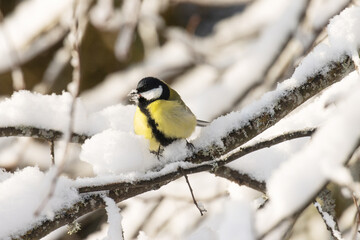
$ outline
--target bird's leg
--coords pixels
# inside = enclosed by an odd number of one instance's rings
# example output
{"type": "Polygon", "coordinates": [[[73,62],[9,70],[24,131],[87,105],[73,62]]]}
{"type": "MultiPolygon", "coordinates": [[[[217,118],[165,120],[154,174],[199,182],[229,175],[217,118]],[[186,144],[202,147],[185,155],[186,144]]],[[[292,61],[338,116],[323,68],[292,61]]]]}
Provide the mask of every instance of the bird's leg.
{"type": "Polygon", "coordinates": [[[186,145],[192,152],[195,148],[195,146],[191,143],[186,140],[186,145]]]}
{"type": "Polygon", "coordinates": [[[155,152],[154,152],[157,157],[158,160],[160,160],[160,157],[163,151],[163,147],[162,149],[161,145],[159,145],[158,150],[155,152]]]}
{"type": "Polygon", "coordinates": [[[158,160],[160,160],[161,148],[160,144],[159,147],[156,155],[157,155],[158,160]]]}

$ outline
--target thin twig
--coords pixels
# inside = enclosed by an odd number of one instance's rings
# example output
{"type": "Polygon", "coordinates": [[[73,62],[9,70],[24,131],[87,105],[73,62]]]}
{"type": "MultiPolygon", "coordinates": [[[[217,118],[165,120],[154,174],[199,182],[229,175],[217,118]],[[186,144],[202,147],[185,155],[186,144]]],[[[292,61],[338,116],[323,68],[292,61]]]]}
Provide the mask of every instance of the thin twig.
{"type": "Polygon", "coordinates": [[[354,234],[352,239],[355,240],[357,239],[357,236],[359,232],[360,218],[360,207],[357,200],[356,196],[355,196],[353,192],[352,197],[353,201],[357,211],[355,216],[356,220],[356,226],[355,224],[354,234]]]}
{"type": "Polygon", "coordinates": [[[74,117],[77,97],[78,97],[80,85],[80,67],[79,44],[79,26],[78,17],[76,16],[77,8],[78,1],[74,1],[73,16],[73,24],[71,27],[70,36],[73,36],[74,38],[71,63],[73,67],[73,73],[72,77],[73,77],[72,81],[69,86],[70,94],[71,92],[73,98],[71,103],[69,115],[70,115],[70,118],[68,126],[68,132],[64,133],[65,139],[65,146],[63,152],[62,158],[58,165],[56,169],[56,173],[52,179],[49,192],[46,198],[42,202],[39,206],[39,208],[35,211],[34,215],[39,216],[42,210],[43,210],[54,194],[55,188],[58,180],[65,166],[66,159],[68,152],[69,146],[74,125],[74,117]]]}
{"type": "Polygon", "coordinates": [[[342,239],[342,235],[339,229],[338,224],[336,219],[335,204],[335,200],[332,195],[330,190],[326,188],[320,192],[318,196],[319,201],[315,200],[314,203],[313,203],[317,210],[321,216],[326,226],[326,227],[332,236],[333,238],[338,240],[342,239]]]}
{"type": "Polygon", "coordinates": [[[54,164],[55,166],[55,156],[54,147],[55,143],[54,140],[51,140],[50,143],[50,153],[53,166],[54,164]]]}
{"type": "Polygon", "coordinates": [[[197,202],[193,193],[193,190],[191,186],[187,175],[185,173],[184,176],[186,180],[188,186],[193,200],[193,202],[198,209],[202,217],[205,211],[206,212],[208,211],[204,208],[199,206],[198,202],[197,202]]]}

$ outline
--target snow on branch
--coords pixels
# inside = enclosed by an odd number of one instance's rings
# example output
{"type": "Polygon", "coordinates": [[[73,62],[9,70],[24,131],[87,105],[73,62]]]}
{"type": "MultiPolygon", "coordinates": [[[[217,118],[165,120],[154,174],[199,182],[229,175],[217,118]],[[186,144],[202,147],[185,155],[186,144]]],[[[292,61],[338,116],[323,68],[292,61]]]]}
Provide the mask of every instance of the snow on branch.
{"type": "Polygon", "coordinates": [[[314,205],[324,221],[328,230],[334,239],[338,240],[343,239],[340,231],[338,225],[336,218],[335,205],[335,200],[331,194],[330,190],[329,190],[325,188],[323,191],[321,191],[318,197],[320,201],[314,201],[314,205]]]}
{"type": "MultiPolygon", "coordinates": [[[[246,154],[255,150],[274,145],[276,142],[269,141],[263,147],[260,143],[257,147],[251,146],[241,148],[232,155],[230,152],[259,134],[277,122],[301,104],[314,95],[318,93],[335,82],[339,81],[349,73],[354,70],[354,65],[349,56],[344,55],[337,61],[332,60],[315,72],[303,76],[303,79],[294,82],[294,79],[290,79],[279,85],[278,89],[265,95],[262,99],[240,112],[235,112],[214,121],[209,127],[205,128],[199,138],[194,141],[194,145],[200,150],[188,157],[167,165],[159,172],[150,172],[132,181],[114,181],[105,187],[103,186],[93,186],[96,179],[87,183],[87,185],[85,180],[85,186],[79,189],[79,193],[107,190],[110,197],[119,202],[148,191],[157,189],[166,184],[186,174],[194,173],[204,171],[216,171],[216,169],[246,154]],[[230,153],[224,158],[216,159],[227,153],[230,153]]],[[[25,239],[37,238],[45,235],[55,229],[63,225],[73,221],[84,214],[105,206],[102,199],[98,193],[88,193],[83,196],[81,201],[56,213],[54,219],[39,222],[38,225],[22,237],[25,239]]],[[[281,142],[281,136],[277,142],[281,142]]]]}
{"type": "MultiPolygon", "coordinates": [[[[229,179],[234,178],[234,174],[228,174],[225,165],[249,153],[287,140],[311,135],[313,130],[296,133],[285,134],[251,145],[243,145],[282,119],[288,114],[313,96],[342,79],[355,69],[353,60],[354,52],[332,50],[331,46],[323,44],[317,48],[303,60],[302,64],[297,68],[292,78],[278,85],[277,89],[264,95],[261,99],[238,112],[234,112],[213,121],[208,127],[204,128],[199,137],[193,141],[195,152],[172,152],[167,149],[179,147],[180,145],[169,146],[165,151],[161,163],[167,163],[162,166],[156,165],[157,169],[150,171],[146,169],[145,173],[121,174],[87,179],[78,179],[73,182],[72,189],[78,189],[78,194],[70,204],[53,209],[53,215],[49,216],[43,214],[30,225],[26,225],[28,229],[21,228],[9,229],[14,237],[19,237],[23,239],[38,239],[61,226],[72,222],[87,213],[106,206],[103,197],[104,193],[117,203],[146,192],[157,189],[187,174],[208,171],[221,175],[229,179]]],[[[295,197],[285,191],[289,188],[293,189],[297,179],[304,180],[300,177],[292,179],[294,182],[284,180],[288,171],[278,171],[278,175],[274,175],[266,185],[271,201],[261,210],[256,219],[260,222],[257,231],[264,236],[285,219],[306,206],[327,180],[329,176],[325,169],[319,167],[319,172],[310,179],[314,191],[299,198],[298,193],[295,197]],[[290,198],[286,203],[295,203],[284,210],[283,201],[290,198]],[[287,183],[286,188],[282,188],[282,183],[287,183]],[[314,179],[318,180],[317,185],[313,184],[314,179]]],[[[14,115],[4,115],[2,122],[3,129],[8,128],[15,132],[24,126],[28,129],[53,129],[60,132],[66,130],[61,123],[69,108],[59,108],[59,104],[54,103],[50,112],[45,119],[28,118],[23,122],[12,122],[20,116],[30,116],[37,110],[16,108],[8,100],[0,104],[2,110],[16,111],[14,115]]],[[[123,139],[128,140],[131,136],[131,127],[126,123],[116,123],[110,119],[117,119],[115,114],[103,111],[92,117],[83,112],[79,114],[75,112],[75,122],[74,131],[91,135],[116,126],[125,125],[126,130],[121,132],[123,139]]],[[[351,136],[351,143],[342,151],[336,151],[340,155],[328,156],[337,167],[339,163],[334,160],[345,162],[344,155],[352,153],[359,146],[354,143],[357,132],[348,130],[343,133],[351,136]]],[[[317,138],[308,149],[300,159],[312,159],[311,165],[320,155],[311,156],[311,148],[321,149],[320,140],[327,137],[326,131],[332,132],[333,126],[327,125],[320,134],[316,133],[317,138]]],[[[84,154],[84,149],[102,145],[104,138],[98,137],[101,133],[95,135],[83,145],[83,158],[91,157],[97,159],[102,164],[102,152],[95,154],[84,154]]],[[[58,97],[36,96],[24,92],[12,99],[23,101],[35,100],[40,97],[42,103],[58,97]],[[28,95],[27,99],[19,95],[28,95]]],[[[264,182],[256,180],[247,175],[244,181],[250,181],[249,185],[260,185],[256,188],[260,191],[265,191],[264,182]]],[[[132,116],[134,107],[121,107],[118,114],[132,116]]],[[[65,97],[57,100],[67,102],[63,106],[68,106],[70,97],[63,93],[65,97]]],[[[292,162],[298,163],[295,158],[289,161],[289,168],[293,169],[292,162]]],[[[133,160],[119,157],[118,162],[133,160]]],[[[131,158],[131,149],[125,149],[131,158]]],[[[38,108],[47,107],[47,106],[37,105],[38,108]]],[[[34,130],[37,137],[39,131],[34,130]]],[[[138,141],[134,136],[131,140],[138,141]]],[[[40,135],[45,136],[49,131],[40,135]]],[[[305,171],[299,171],[299,175],[305,171]]],[[[334,146],[339,143],[335,141],[334,146]]],[[[24,134],[18,131],[19,135],[24,134]]],[[[118,138],[120,134],[115,134],[118,138]]]]}
{"type": "Polygon", "coordinates": [[[198,163],[219,157],[224,154],[229,152],[248,141],[273,125],[311,97],[320,92],[334,83],[341,80],[351,72],[355,70],[355,66],[350,56],[344,55],[337,61],[330,61],[316,72],[308,75],[303,76],[304,79],[297,80],[291,79],[278,86],[276,90],[265,94],[261,99],[240,112],[234,112],[213,121],[211,125],[202,132],[199,139],[195,140],[195,146],[200,146],[199,151],[186,161],[196,162],[198,163]]]}
{"type": "Polygon", "coordinates": [[[257,227],[261,239],[275,230],[287,219],[301,212],[305,207],[309,205],[320,192],[330,181],[334,181],[344,185],[351,185],[353,180],[349,172],[344,166],[349,161],[360,145],[360,129],[358,123],[360,119],[360,113],[355,110],[360,101],[360,86],[358,82],[353,91],[341,102],[338,104],[338,109],[323,126],[319,128],[313,136],[311,141],[300,153],[296,154],[279,168],[271,177],[267,182],[268,191],[268,195],[271,200],[269,204],[263,209],[257,213],[257,227]],[[295,189],[301,191],[300,193],[295,195],[289,194],[295,189]],[[272,221],[267,221],[271,215],[272,221]],[[300,177],[306,173],[306,177],[300,177]]]}
{"type": "MultiPolygon", "coordinates": [[[[143,179],[129,181],[121,180],[117,182],[113,181],[109,184],[97,186],[93,184],[101,180],[94,178],[91,185],[86,179],[80,184],[85,186],[78,188],[79,193],[83,196],[81,200],[69,208],[56,213],[54,220],[47,220],[41,223],[30,231],[21,237],[24,239],[30,239],[44,236],[55,229],[67,223],[72,222],[81,216],[97,209],[105,207],[102,196],[103,192],[107,192],[109,196],[117,202],[120,202],[148,191],[155,190],[181,177],[185,174],[189,174],[206,171],[211,171],[220,176],[222,171],[222,166],[231,161],[235,160],[236,158],[232,158],[230,153],[228,160],[211,161],[207,163],[199,164],[190,164],[182,162],[172,163],[158,172],[150,172],[142,176],[143,179]]],[[[248,153],[288,140],[300,137],[310,136],[315,131],[313,129],[309,130],[288,133],[277,137],[254,144],[237,151],[236,156],[237,158],[248,153]]],[[[257,190],[261,191],[265,191],[265,186],[264,182],[258,181],[245,174],[241,174],[242,179],[237,179],[237,182],[252,187],[257,190]]],[[[226,173],[221,176],[229,178],[226,173]]],[[[234,178],[235,174],[230,176],[234,178]]]]}

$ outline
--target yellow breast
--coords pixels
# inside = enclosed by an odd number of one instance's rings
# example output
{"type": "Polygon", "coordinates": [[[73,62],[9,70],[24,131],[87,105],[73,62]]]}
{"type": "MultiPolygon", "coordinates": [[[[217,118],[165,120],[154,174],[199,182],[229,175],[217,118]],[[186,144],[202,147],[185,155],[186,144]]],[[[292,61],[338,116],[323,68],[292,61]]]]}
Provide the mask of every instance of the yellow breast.
{"type": "MultiPolygon", "coordinates": [[[[179,101],[157,100],[147,106],[147,109],[150,114],[151,118],[155,121],[157,129],[167,138],[176,139],[181,139],[190,137],[196,126],[196,119],[194,115],[183,103],[179,101]]],[[[147,116],[137,107],[134,119],[134,125],[135,133],[141,135],[150,140],[150,151],[157,151],[160,145],[158,139],[156,139],[150,126],[149,127],[147,116]]]]}

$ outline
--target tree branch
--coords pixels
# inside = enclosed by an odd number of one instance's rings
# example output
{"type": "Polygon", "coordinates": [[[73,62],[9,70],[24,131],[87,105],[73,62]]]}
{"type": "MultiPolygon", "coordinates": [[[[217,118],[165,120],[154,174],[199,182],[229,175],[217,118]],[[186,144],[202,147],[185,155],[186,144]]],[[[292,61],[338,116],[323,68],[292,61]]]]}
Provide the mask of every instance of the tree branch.
{"type": "MultiPolygon", "coordinates": [[[[227,160],[211,161],[207,163],[200,164],[187,168],[182,168],[180,162],[178,169],[172,172],[161,174],[149,180],[144,175],[144,180],[140,180],[133,182],[120,182],[97,186],[92,186],[82,187],[78,189],[79,193],[84,195],[84,199],[75,204],[70,208],[56,214],[56,216],[53,221],[49,220],[44,221],[21,237],[21,239],[37,239],[46,235],[57,228],[74,221],[79,217],[94,210],[105,207],[101,194],[105,192],[116,201],[119,202],[135,196],[145,192],[158,189],[162,186],[167,184],[181,177],[185,174],[189,174],[206,171],[212,171],[216,174],[218,168],[221,173],[221,166],[240,157],[242,153],[244,155],[262,148],[269,147],[275,144],[298,137],[310,136],[314,132],[314,128],[310,130],[303,130],[296,132],[292,132],[275,137],[269,140],[257,143],[246,148],[239,149],[235,154],[236,158],[231,158],[231,154],[227,160]]],[[[265,191],[265,183],[256,180],[242,173],[241,178],[236,181],[239,183],[243,181],[244,185],[251,186],[260,191],[265,191]]]]}
{"type": "MultiPolygon", "coordinates": [[[[13,136],[20,137],[30,137],[42,139],[50,142],[53,141],[57,141],[62,139],[63,135],[61,131],[49,129],[45,129],[28,126],[10,126],[8,127],[0,127],[0,137],[9,137],[13,136]]],[[[72,133],[70,140],[70,142],[76,143],[80,143],[80,144],[84,143],[86,139],[90,138],[90,136],[82,134],[74,133],[72,133]]]]}
{"type": "MultiPolygon", "coordinates": [[[[291,216],[289,216],[285,217],[277,222],[269,229],[258,237],[258,239],[263,239],[269,234],[279,227],[280,226],[286,221],[290,219],[294,218],[294,216],[297,216],[312,202],[329,183],[330,181],[328,180],[322,185],[316,193],[306,201],[294,212],[293,212],[291,216]]],[[[356,152],[357,150],[360,146],[360,139],[358,139],[357,143],[352,150],[346,159],[347,159],[346,162],[348,162],[356,152]]]]}
{"type": "Polygon", "coordinates": [[[224,166],[218,168],[213,172],[216,176],[224,178],[235,183],[236,183],[241,186],[244,185],[255,190],[259,191],[263,193],[266,193],[266,184],[264,181],[260,181],[256,179],[245,173],[242,173],[230,167],[224,166]]]}
{"type": "MultiPolygon", "coordinates": [[[[241,148],[233,154],[231,154],[220,160],[214,160],[231,151],[253,138],[277,122],[301,104],[327,87],[340,80],[355,69],[354,64],[349,56],[344,56],[337,62],[331,62],[326,65],[326,68],[322,68],[315,74],[306,77],[302,84],[290,90],[285,91],[276,99],[259,109],[256,114],[244,119],[248,123],[241,127],[232,131],[227,135],[221,138],[224,147],[220,148],[216,145],[211,145],[201,149],[188,158],[184,159],[184,161],[202,164],[188,166],[190,163],[186,163],[187,168],[182,168],[181,162],[173,164],[179,164],[177,171],[161,173],[152,179],[140,180],[131,183],[127,182],[115,183],[105,186],[92,186],[80,188],[78,192],[82,193],[105,190],[108,190],[108,196],[119,202],[137,195],[151,190],[155,190],[168,183],[184,175],[182,173],[189,174],[204,171],[214,171],[218,168],[250,152],[262,148],[252,146],[241,148]]],[[[41,223],[21,237],[24,239],[41,238],[55,229],[65,224],[73,221],[84,214],[104,206],[103,201],[99,194],[89,193],[84,195],[84,199],[73,206],[61,212],[56,213],[54,220],[47,220],[41,223]]],[[[272,146],[274,142],[268,142],[268,146],[272,146]]]]}
{"type": "Polygon", "coordinates": [[[270,127],[272,126],[300,105],[313,96],[334,83],[339,81],[355,69],[354,63],[349,56],[345,55],[337,62],[330,62],[326,67],[326,71],[321,71],[308,77],[302,84],[290,90],[284,91],[281,97],[277,98],[270,104],[271,108],[265,106],[258,110],[257,114],[255,114],[246,119],[247,124],[237,129],[232,130],[229,134],[221,138],[223,144],[222,148],[214,144],[200,150],[191,157],[185,160],[196,163],[207,161],[216,158],[231,151],[237,147],[242,145],[270,127]]]}

